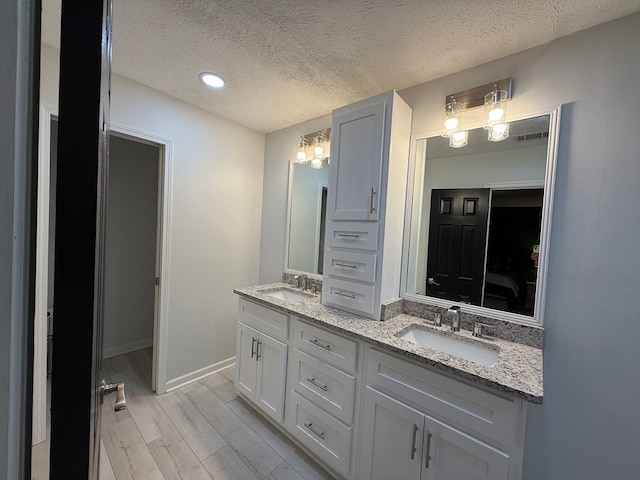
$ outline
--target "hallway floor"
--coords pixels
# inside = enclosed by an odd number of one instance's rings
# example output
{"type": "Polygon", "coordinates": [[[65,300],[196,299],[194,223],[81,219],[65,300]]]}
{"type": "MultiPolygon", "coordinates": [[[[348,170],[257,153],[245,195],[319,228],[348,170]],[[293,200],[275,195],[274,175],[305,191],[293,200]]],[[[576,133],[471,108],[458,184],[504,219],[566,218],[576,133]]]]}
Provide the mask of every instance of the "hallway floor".
{"type": "MultiPolygon", "coordinates": [[[[104,372],[106,381],[124,381],[126,385],[127,409],[119,412],[112,411],[116,396],[106,397],[102,412],[102,438],[100,468],[100,480],[158,479],[231,480],[309,480],[333,478],[238,396],[233,383],[233,367],[166,394],[158,396],[151,391],[151,349],[145,349],[104,360],[104,372]]],[[[34,466],[33,479],[43,480],[49,477],[35,459],[39,446],[34,447],[34,466]]]]}

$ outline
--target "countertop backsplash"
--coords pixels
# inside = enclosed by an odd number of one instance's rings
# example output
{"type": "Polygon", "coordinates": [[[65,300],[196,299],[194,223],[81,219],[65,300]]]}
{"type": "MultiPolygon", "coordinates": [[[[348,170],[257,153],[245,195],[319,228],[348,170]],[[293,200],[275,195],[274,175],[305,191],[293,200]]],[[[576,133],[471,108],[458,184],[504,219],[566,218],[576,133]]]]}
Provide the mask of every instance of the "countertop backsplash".
{"type": "MultiPolygon", "coordinates": [[[[489,337],[494,337],[518,343],[536,348],[543,348],[544,340],[544,330],[538,327],[519,324],[464,312],[464,306],[460,312],[460,328],[472,331],[475,321],[494,326],[485,335],[489,337]]],[[[442,315],[443,324],[448,326],[448,320],[444,314],[446,308],[402,298],[398,298],[382,304],[382,321],[389,320],[400,314],[404,314],[432,321],[438,312],[442,315]]],[[[322,290],[322,280],[308,277],[307,282],[308,290],[320,294],[322,290]]],[[[296,287],[295,274],[285,272],[282,276],[282,282],[296,287]]]]}

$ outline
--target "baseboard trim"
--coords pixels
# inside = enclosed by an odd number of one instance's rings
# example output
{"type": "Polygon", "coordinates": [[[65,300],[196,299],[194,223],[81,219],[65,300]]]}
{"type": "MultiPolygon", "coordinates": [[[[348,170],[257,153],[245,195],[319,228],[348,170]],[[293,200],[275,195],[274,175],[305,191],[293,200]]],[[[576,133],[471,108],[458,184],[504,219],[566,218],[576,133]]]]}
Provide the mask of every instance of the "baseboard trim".
{"type": "Polygon", "coordinates": [[[151,337],[126,344],[108,348],[105,348],[103,352],[103,357],[108,358],[128,353],[134,351],[146,348],[153,346],[153,339],[151,337]]]}
{"type": "Polygon", "coordinates": [[[225,369],[235,364],[235,356],[229,358],[211,365],[202,368],[168,381],[166,383],[166,392],[169,392],[213,374],[225,369]]]}

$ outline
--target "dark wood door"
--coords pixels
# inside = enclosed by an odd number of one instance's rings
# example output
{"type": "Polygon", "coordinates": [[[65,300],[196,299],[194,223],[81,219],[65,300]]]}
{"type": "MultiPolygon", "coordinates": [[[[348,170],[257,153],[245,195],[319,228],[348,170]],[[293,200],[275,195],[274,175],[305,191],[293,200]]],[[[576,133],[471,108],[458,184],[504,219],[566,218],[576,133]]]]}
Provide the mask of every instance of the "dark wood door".
{"type": "Polygon", "coordinates": [[[100,435],[100,417],[102,369],[102,301],[105,195],[107,178],[111,39],[111,0],[62,0],[61,45],[56,213],[54,303],[56,318],[53,345],[53,373],[52,377],[50,479],[97,479],[100,435]]]}
{"type": "Polygon", "coordinates": [[[481,305],[485,259],[485,248],[489,208],[489,189],[432,189],[426,287],[427,295],[440,298],[477,305],[481,305]]]}

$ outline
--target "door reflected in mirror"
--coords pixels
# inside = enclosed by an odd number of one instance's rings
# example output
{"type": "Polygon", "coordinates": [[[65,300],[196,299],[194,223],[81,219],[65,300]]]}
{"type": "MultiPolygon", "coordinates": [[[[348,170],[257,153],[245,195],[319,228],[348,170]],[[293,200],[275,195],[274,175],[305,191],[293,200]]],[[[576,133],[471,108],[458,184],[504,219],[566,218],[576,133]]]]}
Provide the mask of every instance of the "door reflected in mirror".
{"type": "Polygon", "coordinates": [[[406,229],[406,295],[413,298],[417,296],[449,302],[462,303],[525,317],[536,317],[536,309],[542,304],[535,299],[539,293],[541,246],[548,231],[549,206],[544,205],[552,199],[550,180],[555,176],[549,174],[555,167],[555,148],[549,148],[551,123],[552,114],[510,122],[510,138],[499,142],[489,141],[487,131],[481,128],[470,130],[468,145],[462,148],[450,148],[449,139],[438,136],[417,139],[415,146],[415,168],[412,193],[408,201],[410,208],[410,223],[406,229]],[[548,161],[548,151],[554,152],[552,161],[548,161]]]}
{"type": "Polygon", "coordinates": [[[328,162],[326,158],[322,162],[322,168],[312,168],[310,163],[299,164],[291,163],[289,175],[289,217],[287,237],[286,270],[316,274],[322,274],[324,243],[324,231],[328,178],[328,162]]]}

